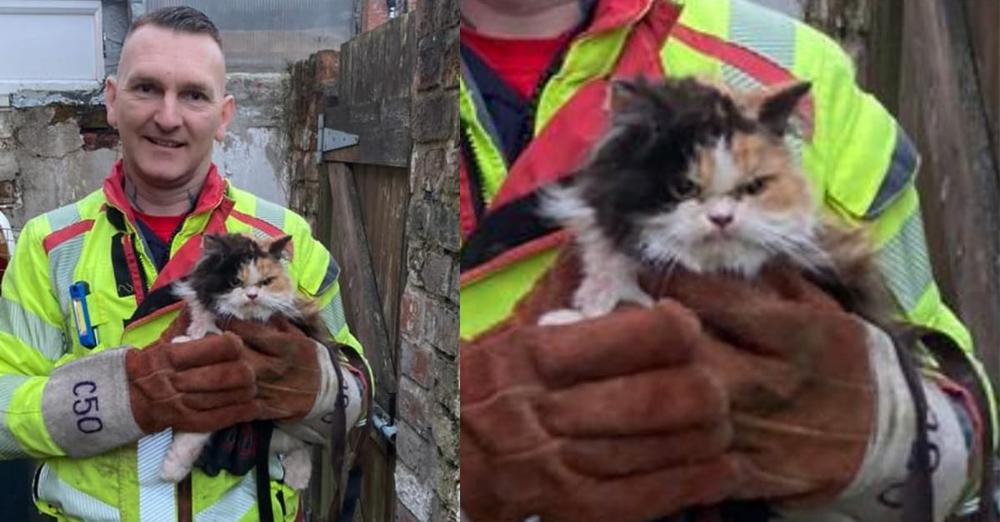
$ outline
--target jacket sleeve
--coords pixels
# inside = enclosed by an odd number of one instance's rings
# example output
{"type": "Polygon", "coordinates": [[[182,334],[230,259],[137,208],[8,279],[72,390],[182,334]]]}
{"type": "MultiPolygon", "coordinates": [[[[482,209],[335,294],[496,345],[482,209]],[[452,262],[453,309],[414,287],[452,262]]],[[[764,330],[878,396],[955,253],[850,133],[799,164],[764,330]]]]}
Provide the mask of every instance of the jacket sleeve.
{"type": "Polygon", "coordinates": [[[142,434],[132,414],[124,361],[126,349],[107,350],[78,359],[68,354],[70,348],[66,338],[67,319],[61,308],[50,278],[50,264],[44,245],[48,224],[44,216],[29,222],[23,230],[10,265],[4,277],[0,302],[0,458],[84,457],[101,453],[139,439],[142,434]]]}
{"type": "Polygon", "coordinates": [[[45,218],[36,218],[27,224],[20,235],[13,258],[4,276],[0,304],[0,457],[7,458],[61,456],[66,454],[52,439],[46,427],[42,411],[43,392],[56,362],[66,350],[61,310],[49,276],[49,265],[43,245],[45,218]]]}

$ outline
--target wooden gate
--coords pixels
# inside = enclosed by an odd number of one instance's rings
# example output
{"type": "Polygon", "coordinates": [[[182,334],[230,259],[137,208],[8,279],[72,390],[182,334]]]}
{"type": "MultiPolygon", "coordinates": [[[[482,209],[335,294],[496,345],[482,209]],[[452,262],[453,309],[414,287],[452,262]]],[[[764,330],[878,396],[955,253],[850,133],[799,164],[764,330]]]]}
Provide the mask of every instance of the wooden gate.
{"type": "Polygon", "coordinates": [[[363,458],[364,477],[360,510],[353,520],[378,522],[394,520],[394,427],[397,381],[399,303],[405,274],[405,222],[410,191],[409,168],[411,148],[410,127],[411,83],[415,42],[414,25],[406,14],[359,36],[342,46],[336,92],[328,95],[319,139],[321,150],[335,148],[324,153],[325,184],[321,178],[317,228],[341,267],[340,283],[347,319],[353,332],[363,345],[375,375],[376,388],[372,435],[363,458]]]}

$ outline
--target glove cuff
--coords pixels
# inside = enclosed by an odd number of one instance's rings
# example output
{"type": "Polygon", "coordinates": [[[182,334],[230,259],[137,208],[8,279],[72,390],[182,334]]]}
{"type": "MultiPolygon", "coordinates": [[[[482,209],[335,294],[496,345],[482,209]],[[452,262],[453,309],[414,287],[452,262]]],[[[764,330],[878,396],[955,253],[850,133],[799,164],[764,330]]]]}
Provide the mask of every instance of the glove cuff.
{"type": "Polygon", "coordinates": [[[42,415],[50,437],[69,457],[79,458],[99,454],[139,439],[143,434],[132,413],[129,392],[129,387],[125,364],[125,355],[128,349],[114,349],[101,352],[69,363],[53,370],[42,392],[42,415]]]}
{"type": "MultiPolygon", "coordinates": [[[[893,340],[885,332],[870,324],[866,324],[868,335],[868,349],[872,379],[876,389],[875,423],[863,461],[853,481],[822,513],[840,513],[856,520],[895,520],[900,516],[903,487],[907,477],[911,446],[916,434],[916,410],[902,371],[893,340]]],[[[934,495],[934,520],[944,520],[961,494],[967,478],[968,452],[956,411],[943,391],[925,379],[921,379],[927,401],[930,426],[928,437],[931,445],[937,448],[936,460],[932,480],[934,495]]],[[[826,520],[814,512],[798,513],[790,511],[785,513],[789,521],[826,520]]]]}
{"type": "MultiPolygon", "coordinates": [[[[319,389],[314,403],[309,413],[301,421],[278,423],[281,429],[295,437],[314,444],[329,444],[330,426],[332,422],[332,414],[338,406],[337,395],[340,384],[331,357],[337,356],[323,344],[316,341],[315,345],[320,377],[319,389]]],[[[345,382],[343,388],[346,405],[345,418],[348,431],[360,418],[362,399],[361,386],[346,366],[342,365],[345,382]]]]}

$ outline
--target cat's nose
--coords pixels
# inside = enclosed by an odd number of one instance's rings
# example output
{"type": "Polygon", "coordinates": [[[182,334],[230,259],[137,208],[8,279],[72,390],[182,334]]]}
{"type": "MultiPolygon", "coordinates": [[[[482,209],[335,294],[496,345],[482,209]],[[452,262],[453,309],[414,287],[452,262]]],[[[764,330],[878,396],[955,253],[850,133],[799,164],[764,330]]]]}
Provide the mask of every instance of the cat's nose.
{"type": "Polygon", "coordinates": [[[257,298],[258,294],[255,292],[247,292],[246,294],[249,300],[254,300],[257,298]]]}
{"type": "Polygon", "coordinates": [[[733,220],[732,214],[710,214],[708,217],[711,222],[721,229],[729,225],[733,220]]]}

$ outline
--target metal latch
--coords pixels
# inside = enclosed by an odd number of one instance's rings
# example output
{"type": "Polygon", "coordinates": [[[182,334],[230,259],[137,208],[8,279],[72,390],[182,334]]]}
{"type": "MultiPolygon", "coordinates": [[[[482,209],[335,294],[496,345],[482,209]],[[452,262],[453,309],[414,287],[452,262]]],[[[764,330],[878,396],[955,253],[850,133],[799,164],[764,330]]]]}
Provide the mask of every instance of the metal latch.
{"type": "Polygon", "coordinates": [[[398,431],[393,419],[377,404],[373,403],[371,419],[373,428],[383,437],[387,444],[391,445],[395,445],[395,438],[398,431]]]}
{"type": "Polygon", "coordinates": [[[317,162],[321,162],[323,153],[332,151],[352,146],[359,143],[359,136],[335,129],[325,127],[325,121],[324,114],[320,113],[318,117],[317,148],[317,162]]]}

